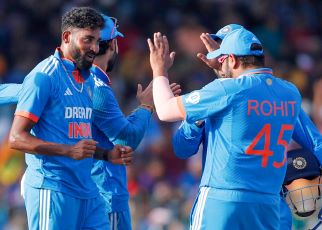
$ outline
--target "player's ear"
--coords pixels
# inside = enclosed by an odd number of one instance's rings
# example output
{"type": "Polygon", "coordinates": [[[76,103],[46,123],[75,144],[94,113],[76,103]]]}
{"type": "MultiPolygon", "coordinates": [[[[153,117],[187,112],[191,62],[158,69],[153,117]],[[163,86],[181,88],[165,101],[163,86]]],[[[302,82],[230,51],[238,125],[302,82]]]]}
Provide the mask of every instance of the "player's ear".
{"type": "Polygon", "coordinates": [[[118,47],[116,38],[115,38],[111,40],[109,44],[109,49],[110,47],[111,51],[116,52],[114,51],[118,51],[118,47]]]}
{"type": "Polygon", "coordinates": [[[229,66],[233,69],[239,68],[238,67],[240,63],[238,61],[237,57],[234,55],[230,54],[228,58],[227,57],[229,64],[229,66]]]}
{"type": "Polygon", "coordinates": [[[68,43],[70,42],[71,38],[71,32],[69,31],[64,31],[62,34],[62,41],[67,44],[68,43]]]}

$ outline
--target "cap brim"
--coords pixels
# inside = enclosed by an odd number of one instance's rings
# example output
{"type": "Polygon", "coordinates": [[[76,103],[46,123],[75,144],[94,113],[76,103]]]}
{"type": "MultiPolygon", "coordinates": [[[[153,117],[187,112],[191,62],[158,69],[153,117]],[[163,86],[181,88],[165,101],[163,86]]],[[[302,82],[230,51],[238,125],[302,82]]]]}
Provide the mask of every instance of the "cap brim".
{"type": "Polygon", "coordinates": [[[215,34],[210,34],[211,38],[215,40],[215,41],[222,40],[223,40],[224,36],[222,36],[215,34]]]}
{"type": "Polygon", "coordinates": [[[208,53],[206,57],[208,58],[206,59],[211,59],[216,58],[220,56],[222,54],[220,49],[218,49],[214,51],[208,53]]]}
{"type": "Polygon", "coordinates": [[[118,31],[117,32],[116,36],[118,36],[124,38],[124,35],[118,31]]]}

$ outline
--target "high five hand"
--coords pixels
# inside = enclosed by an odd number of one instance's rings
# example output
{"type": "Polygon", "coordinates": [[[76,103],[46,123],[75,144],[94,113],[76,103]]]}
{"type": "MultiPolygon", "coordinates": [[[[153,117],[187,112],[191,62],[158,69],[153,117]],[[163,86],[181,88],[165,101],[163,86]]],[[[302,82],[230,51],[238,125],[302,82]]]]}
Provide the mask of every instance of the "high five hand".
{"type": "MultiPolygon", "coordinates": [[[[219,48],[220,44],[213,39],[212,38],[208,33],[202,33],[200,36],[200,38],[208,52],[208,53],[213,51],[219,48]]],[[[197,56],[200,60],[204,62],[207,66],[215,70],[218,70],[220,67],[220,63],[215,59],[208,60],[206,57],[206,55],[202,53],[198,53],[197,56]]]]}
{"type": "Polygon", "coordinates": [[[169,52],[169,44],[166,36],[161,34],[160,32],[156,32],[158,33],[154,33],[154,36],[153,43],[150,37],[147,41],[149,46],[150,52],[150,62],[153,73],[153,77],[162,76],[168,76],[168,71],[169,69],[172,65],[174,60],[175,54],[175,52],[169,52]]]}

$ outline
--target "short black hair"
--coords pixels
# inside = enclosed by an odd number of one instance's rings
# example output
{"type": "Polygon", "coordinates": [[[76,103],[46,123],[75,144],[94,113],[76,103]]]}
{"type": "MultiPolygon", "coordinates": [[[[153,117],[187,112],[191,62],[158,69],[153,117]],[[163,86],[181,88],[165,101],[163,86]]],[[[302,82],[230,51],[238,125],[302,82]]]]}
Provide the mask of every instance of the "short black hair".
{"type": "Polygon", "coordinates": [[[83,28],[98,29],[96,28],[102,29],[104,25],[104,19],[100,13],[96,10],[90,7],[74,7],[63,15],[62,17],[62,21],[61,28],[62,32],[66,31],[69,28],[83,28]]]}
{"type": "Polygon", "coordinates": [[[101,40],[99,43],[99,53],[98,51],[97,56],[104,55],[109,47],[112,45],[112,41],[113,39],[109,40],[101,40]]]}
{"type": "Polygon", "coordinates": [[[236,56],[236,57],[241,63],[241,64],[244,68],[253,66],[256,67],[264,67],[265,65],[265,57],[264,55],[258,56],[248,55],[246,56],[236,56]]]}

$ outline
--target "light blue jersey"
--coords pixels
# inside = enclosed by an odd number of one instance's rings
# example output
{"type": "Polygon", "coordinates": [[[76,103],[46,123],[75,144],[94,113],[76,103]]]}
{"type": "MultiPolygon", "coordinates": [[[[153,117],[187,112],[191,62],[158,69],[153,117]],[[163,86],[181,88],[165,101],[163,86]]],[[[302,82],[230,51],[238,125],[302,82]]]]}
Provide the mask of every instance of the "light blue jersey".
{"type": "MultiPolygon", "coordinates": [[[[128,145],[135,149],[142,139],[150,121],[151,116],[151,112],[143,108],[139,108],[126,117],[122,113],[112,90],[110,86],[111,82],[106,73],[97,66],[94,66],[90,69],[94,76],[95,84],[94,91],[93,104],[94,112],[93,137],[102,147],[110,149],[116,144],[128,145]]],[[[112,193],[112,212],[129,211],[128,204],[129,195],[127,187],[126,167],[122,165],[115,165],[108,162],[96,161],[92,170],[93,178],[99,188],[100,192],[104,194],[108,193],[112,193]]]]}
{"type": "Polygon", "coordinates": [[[220,189],[249,191],[276,196],[278,199],[280,188],[286,171],[286,147],[291,138],[296,120],[300,111],[301,97],[297,89],[292,84],[274,77],[270,69],[262,68],[245,72],[239,78],[219,79],[209,84],[202,89],[183,96],[182,99],[187,121],[192,122],[207,118],[209,131],[206,131],[208,141],[206,161],[201,185],[220,189]]]}
{"type": "MultiPolygon", "coordinates": [[[[184,121],[174,136],[173,140],[174,150],[177,156],[184,158],[188,157],[196,153],[201,142],[206,142],[205,129],[207,129],[207,121],[204,127],[198,128],[194,123],[190,124],[184,121]]],[[[304,147],[309,150],[313,153],[319,158],[321,158],[322,148],[321,150],[322,138],[317,129],[314,125],[310,119],[303,110],[301,110],[297,120],[292,138],[302,145],[304,147]]],[[[291,229],[291,213],[283,198],[280,203],[280,209],[279,213],[280,219],[280,229],[291,229]]],[[[203,221],[198,224],[193,226],[193,229],[199,226],[200,228],[203,224],[208,223],[203,221]]],[[[207,149],[205,145],[203,151],[203,160],[204,160],[207,149]]],[[[194,207],[192,214],[194,214],[195,209],[200,209],[199,203],[196,208],[194,207]]],[[[228,223],[227,222],[227,226],[234,226],[228,223]]],[[[216,204],[217,208],[219,208],[220,204],[216,204]]],[[[206,190],[209,197],[209,191],[206,190]]],[[[247,202],[247,199],[244,199],[244,202],[247,202]]],[[[204,213],[204,217],[208,214],[204,213]]],[[[220,222],[219,219],[216,223],[220,222]]],[[[226,206],[223,206],[224,209],[226,206]]]]}
{"type": "MultiPolygon", "coordinates": [[[[32,129],[32,134],[45,141],[72,145],[83,139],[92,139],[92,101],[93,81],[88,80],[86,84],[77,83],[76,79],[81,80],[80,76],[74,72],[75,67],[73,63],[66,59],[61,59],[57,49],[55,54],[46,59],[36,66],[27,76],[24,81],[18,103],[15,115],[23,116],[30,119],[36,123],[32,129]]],[[[93,159],[89,158],[78,160],[63,156],[48,156],[40,154],[26,154],[26,158],[27,168],[25,174],[25,183],[35,188],[47,189],[64,193],[77,198],[95,198],[98,194],[98,190],[91,177],[91,170],[93,163],[93,159]]],[[[82,75],[85,79],[89,77],[90,71],[83,71],[82,75]]]]}
{"type": "Polygon", "coordinates": [[[19,94],[21,90],[21,85],[19,84],[0,84],[0,105],[15,104],[17,104],[19,98],[19,94]]]}

